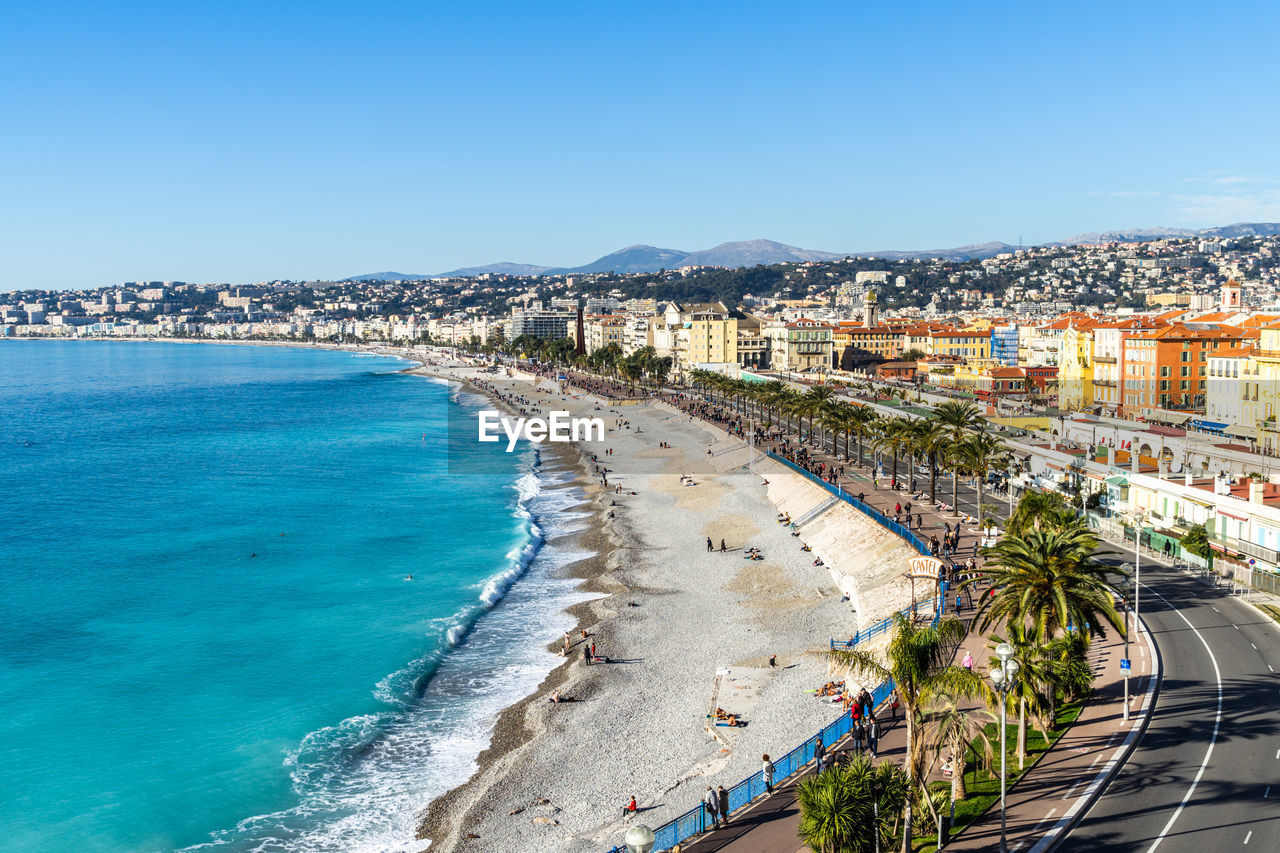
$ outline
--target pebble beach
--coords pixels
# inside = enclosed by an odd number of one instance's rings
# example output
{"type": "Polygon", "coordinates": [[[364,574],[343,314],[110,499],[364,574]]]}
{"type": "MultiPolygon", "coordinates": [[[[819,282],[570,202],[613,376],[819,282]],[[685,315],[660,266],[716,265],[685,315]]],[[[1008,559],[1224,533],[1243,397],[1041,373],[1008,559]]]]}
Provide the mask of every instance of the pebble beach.
{"type": "MultiPolygon", "coordinates": [[[[658,401],[617,404],[526,375],[502,377],[456,363],[423,366],[415,371],[463,382],[483,381],[493,392],[526,397],[533,406],[604,420],[605,440],[543,447],[566,455],[580,467],[584,508],[594,519],[574,547],[595,555],[566,568],[595,597],[570,611],[580,620],[567,655],[533,695],[503,712],[470,780],[426,808],[418,837],[434,851],[608,851],[633,821],[658,826],[695,806],[709,785],[729,787],[759,769],[761,754],[781,755],[840,714],[840,707],[807,693],[828,679],[826,664],[812,653],[906,606],[911,592],[903,577],[910,548],[848,505],[835,503],[793,534],[778,514],[798,519],[829,500],[825,491],[722,431],[658,401]],[[745,727],[712,726],[707,714],[715,705],[739,717],[745,727]],[[586,664],[581,647],[593,643],[608,663],[586,664]],[[633,796],[640,810],[628,816],[623,809],[633,796]],[[746,548],[758,548],[764,559],[747,560],[746,548]],[[551,703],[553,690],[576,701],[551,703]],[[608,468],[606,488],[596,466],[608,468]]],[[[548,649],[561,650],[562,636],[547,636],[548,649]]]]}

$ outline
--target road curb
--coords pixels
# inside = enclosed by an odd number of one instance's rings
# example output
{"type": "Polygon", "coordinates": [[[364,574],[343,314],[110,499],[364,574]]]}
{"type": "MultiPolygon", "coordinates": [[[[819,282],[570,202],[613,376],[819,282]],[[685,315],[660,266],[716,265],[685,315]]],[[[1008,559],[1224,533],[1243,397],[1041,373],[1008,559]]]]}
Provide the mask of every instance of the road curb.
{"type": "Polygon", "coordinates": [[[1125,763],[1136,745],[1146,731],[1163,676],[1163,665],[1158,648],[1150,631],[1142,620],[1138,618],[1137,623],[1154,662],[1154,671],[1141,706],[1137,712],[1137,719],[1131,726],[1127,737],[1098,772],[1085,790],[1045,834],[1029,849],[1028,853],[1049,853],[1059,846],[1090,809],[1125,763]]]}

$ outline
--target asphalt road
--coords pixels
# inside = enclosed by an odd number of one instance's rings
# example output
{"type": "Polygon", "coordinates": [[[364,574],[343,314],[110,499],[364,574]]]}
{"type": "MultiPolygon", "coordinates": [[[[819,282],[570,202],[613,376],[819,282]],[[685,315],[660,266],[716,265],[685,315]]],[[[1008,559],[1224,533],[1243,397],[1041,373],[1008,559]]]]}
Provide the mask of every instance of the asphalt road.
{"type": "Polygon", "coordinates": [[[1174,851],[1280,850],[1280,658],[1280,633],[1275,624],[1228,594],[1176,570],[1148,565],[1143,572],[1142,614],[1157,643],[1165,667],[1161,688],[1149,728],[1124,766],[1059,851],[1174,851]]]}

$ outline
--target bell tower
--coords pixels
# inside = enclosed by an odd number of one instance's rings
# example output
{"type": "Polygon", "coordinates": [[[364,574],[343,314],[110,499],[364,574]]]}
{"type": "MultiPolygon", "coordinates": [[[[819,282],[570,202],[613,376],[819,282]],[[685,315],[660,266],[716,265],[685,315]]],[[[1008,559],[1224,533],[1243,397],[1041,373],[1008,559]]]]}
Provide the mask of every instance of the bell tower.
{"type": "Polygon", "coordinates": [[[869,328],[877,325],[877,297],[874,290],[868,289],[864,295],[863,300],[863,321],[864,327],[869,328]]]}
{"type": "Polygon", "coordinates": [[[1224,312],[1235,312],[1240,310],[1242,306],[1242,286],[1234,279],[1230,279],[1222,286],[1220,310],[1224,312]]]}

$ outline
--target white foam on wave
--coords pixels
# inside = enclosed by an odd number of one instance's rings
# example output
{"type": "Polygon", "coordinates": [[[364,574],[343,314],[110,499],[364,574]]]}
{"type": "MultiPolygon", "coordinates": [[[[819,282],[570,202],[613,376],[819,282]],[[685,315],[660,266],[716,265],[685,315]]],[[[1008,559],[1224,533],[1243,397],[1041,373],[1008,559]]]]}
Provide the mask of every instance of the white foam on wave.
{"type": "Polygon", "coordinates": [[[527,541],[508,554],[504,569],[484,583],[476,604],[437,626],[447,643],[378,682],[374,695],[390,707],[384,712],[359,716],[308,734],[287,760],[299,805],[281,812],[253,817],[189,850],[265,853],[380,853],[422,849],[426,843],[413,839],[422,808],[430,801],[473,774],[477,756],[488,746],[497,714],[534,690],[558,660],[546,648],[547,640],[572,627],[573,620],[563,609],[573,602],[592,597],[576,591],[576,582],[555,577],[555,568],[587,555],[566,549],[546,550],[544,529],[564,530],[582,514],[560,512],[577,501],[570,491],[545,491],[554,478],[543,472],[535,454],[528,471],[514,484],[517,496],[514,512],[526,525],[527,541]]]}

